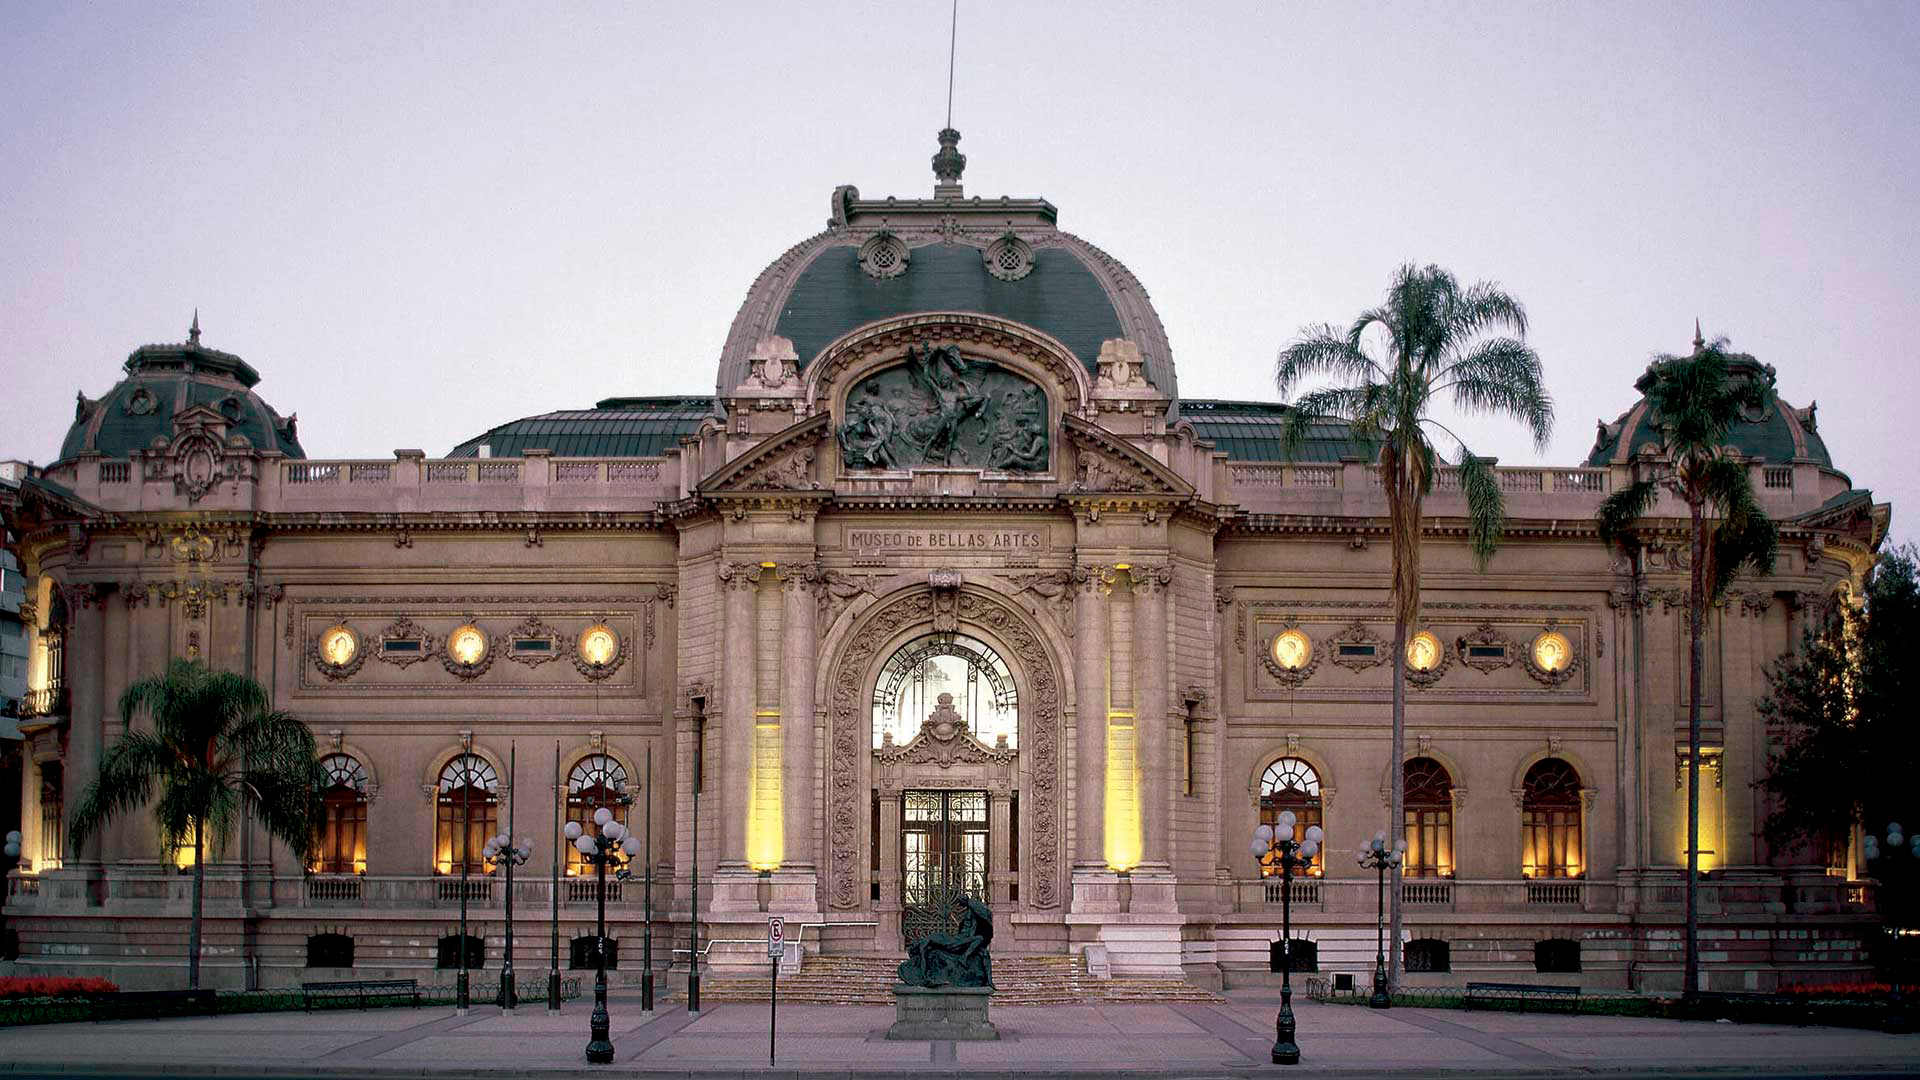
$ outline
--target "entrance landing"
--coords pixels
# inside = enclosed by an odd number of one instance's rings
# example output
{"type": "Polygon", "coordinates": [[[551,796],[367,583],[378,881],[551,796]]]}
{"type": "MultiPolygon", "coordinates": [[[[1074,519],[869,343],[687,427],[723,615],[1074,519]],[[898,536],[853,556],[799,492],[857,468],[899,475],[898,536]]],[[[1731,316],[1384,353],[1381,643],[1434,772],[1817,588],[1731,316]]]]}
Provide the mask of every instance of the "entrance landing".
{"type": "MultiPolygon", "coordinates": [[[[992,963],[995,1007],[1113,1004],[1136,1002],[1177,1003],[1219,1003],[1223,998],[1185,982],[1171,979],[1099,979],[1089,976],[1080,956],[995,957],[992,963]]],[[[778,988],[780,1003],[893,1006],[892,986],[898,982],[897,969],[903,957],[837,956],[807,956],[799,975],[781,977],[778,988]]],[[[766,1002],[769,998],[768,978],[702,979],[702,1002],[766,1002]]]]}

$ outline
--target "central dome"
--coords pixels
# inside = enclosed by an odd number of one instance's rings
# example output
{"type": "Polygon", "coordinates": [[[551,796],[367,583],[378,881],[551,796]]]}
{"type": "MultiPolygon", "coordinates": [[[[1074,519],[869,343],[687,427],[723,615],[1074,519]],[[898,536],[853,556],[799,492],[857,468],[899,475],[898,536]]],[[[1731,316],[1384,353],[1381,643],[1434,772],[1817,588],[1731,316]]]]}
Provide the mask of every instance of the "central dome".
{"type": "Polygon", "coordinates": [[[747,379],[754,344],[773,334],[792,340],[802,371],[831,343],[870,323],[917,313],[958,312],[989,315],[1021,323],[1056,339],[1093,372],[1103,341],[1123,338],[1140,347],[1146,378],[1168,397],[1177,397],[1174,368],[1164,329],[1142,285],[1124,265],[1090,243],[1056,228],[1057,210],[1043,199],[964,198],[958,179],[965,158],[949,153],[958,133],[943,132],[934,198],[864,200],[851,185],[834,191],[828,228],[787,251],[759,275],[734,319],[719,366],[716,390],[723,396],[747,379]]]}

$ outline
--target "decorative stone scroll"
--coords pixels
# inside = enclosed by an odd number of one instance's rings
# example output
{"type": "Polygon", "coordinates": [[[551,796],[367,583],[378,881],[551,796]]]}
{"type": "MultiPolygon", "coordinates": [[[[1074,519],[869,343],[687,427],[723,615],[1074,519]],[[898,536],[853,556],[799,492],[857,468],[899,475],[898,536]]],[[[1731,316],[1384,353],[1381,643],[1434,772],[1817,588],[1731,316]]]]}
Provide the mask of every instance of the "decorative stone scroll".
{"type": "MultiPolygon", "coordinates": [[[[867,817],[868,798],[861,789],[860,761],[870,752],[872,687],[865,684],[877,653],[904,628],[931,623],[935,614],[935,590],[927,588],[900,595],[879,605],[858,625],[835,664],[830,693],[827,902],[833,909],[856,909],[868,896],[864,881],[859,875],[860,829],[867,817]]],[[[959,622],[984,628],[1018,659],[1028,684],[1022,688],[1022,753],[1031,754],[1030,844],[1024,843],[1028,865],[1022,891],[1025,902],[1036,908],[1054,908],[1060,904],[1059,866],[1061,839],[1060,713],[1061,693],[1051,657],[1025,615],[996,597],[962,590],[952,609],[959,622]]]]}

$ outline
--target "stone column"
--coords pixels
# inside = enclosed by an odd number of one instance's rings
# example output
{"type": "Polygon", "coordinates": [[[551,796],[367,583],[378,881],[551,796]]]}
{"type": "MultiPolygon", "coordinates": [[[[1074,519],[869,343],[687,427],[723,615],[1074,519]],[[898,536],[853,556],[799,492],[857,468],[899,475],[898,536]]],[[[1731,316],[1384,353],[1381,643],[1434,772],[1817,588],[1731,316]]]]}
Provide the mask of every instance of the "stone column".
{"type": "Polygon", "coordinates": [[[722,563],[719,572],[724,598],[720,664],[722,688],[720,731],[724,766],[718,787],[720,796],[708,812],[719,811],[721,842],[717,870],[745,870],[746,828],[750,809],[758,639],[756,604],[761,568],[755,563],[722,563]]]}
{"type": "Polygon", "coordinates": [[[879,815],[878,866],[872,869],[879,882],[879,898],[875,905],[876,918],[880,925],[877,929],[876,940],[890,944],[900,941],[899,913],[902,907],[900,854],[901,840],[902,798],[898,791],[882,791],[879,796],[879,815]]]}
{"type": "MultiPolygon", "coordinates": [[[[97,777],[103,746],[104,720],[107,707],[103,684],[105,661],[105,597],[98,585],[80,584],[66,587],[69,614],[64,675],[68,687],[70,726],[63,771],[63,808],[69,816],[80,804],[82,795],[97,777]]],[[[67,840],[72,860],[65,865],[97,874],[102,855],[102,834],[98,830],[83,845],[67,840]]]]}
{"type": "Polygon", "coordinates": [[[1143,865],[1162,867],[1169,864],[1171,763],[1169,729],[1167,630],[1167,591],[1172,575],[1171,566],[1135,567],[1131,573],[1135,600],[1134,651],[1134,680],[1137,735],[1143,765],[1140,794],[1143,865]]]}
{"type": "Polygon", "coordinates": [[[1011,833],[1010,802],[1007,793],[996,791],[989,793],[990,809],[989,813],[990,831],[989,854],[989,903],[996,911],[1012,904],[1009,894],[1011,883],[1018,880],[1018,867],[1009,866],[1011,833]]]}
{"type": "Polygon", "coordinates": [[[810,564],[781,568],[780,574],[784,591],[781,714],[785,775],[783,787],[783,811],[786,867],[798,871],[811,871],[815,865],[815,846],[821,809],[817,796],[815,772],[815,674],[817,670],[814,582],[819,568],[810,564]]]}
{"type": "Polygon", "coordinates": [[[1111,571],[1100,565],[1084,565],[1074,568],[1076,636],[1076,776],[1072,792],[1075,805],[1076,842],[1074,862],[1079,867],[1104,868],[1104,786],[1109,679],[1108,630],[1111,571]]]}

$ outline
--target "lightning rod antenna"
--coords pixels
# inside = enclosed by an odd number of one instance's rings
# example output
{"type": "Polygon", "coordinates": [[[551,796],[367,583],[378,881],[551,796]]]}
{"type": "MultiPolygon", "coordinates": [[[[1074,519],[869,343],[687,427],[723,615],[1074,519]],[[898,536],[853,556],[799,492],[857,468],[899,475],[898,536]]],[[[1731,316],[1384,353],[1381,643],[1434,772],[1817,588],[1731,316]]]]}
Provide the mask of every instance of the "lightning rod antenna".
{"type": "Polygon", "coordinates": [[[958,0],[953,0],[950,33],[949,89],[946,127],[952,128],[952,110],[954,83],[954,63],[957,47],[957,14],[958,0]]]}

